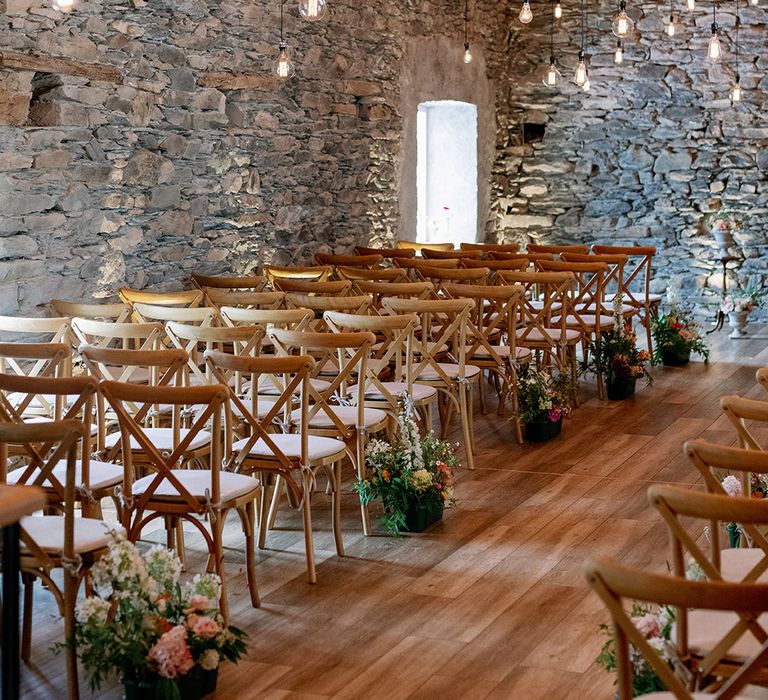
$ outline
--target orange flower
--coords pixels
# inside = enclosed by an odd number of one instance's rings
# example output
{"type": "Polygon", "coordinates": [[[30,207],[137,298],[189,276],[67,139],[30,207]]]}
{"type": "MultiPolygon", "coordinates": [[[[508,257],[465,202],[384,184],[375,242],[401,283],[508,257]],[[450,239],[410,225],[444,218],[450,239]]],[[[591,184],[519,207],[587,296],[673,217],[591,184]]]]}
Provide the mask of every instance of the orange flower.
{"type": "Polygon", "coordinates": [[[387,470],[382,470],[381,475],[382,480],[386,481],[384,482],[389,482],[390,478],[390,472],[387,470]]]}

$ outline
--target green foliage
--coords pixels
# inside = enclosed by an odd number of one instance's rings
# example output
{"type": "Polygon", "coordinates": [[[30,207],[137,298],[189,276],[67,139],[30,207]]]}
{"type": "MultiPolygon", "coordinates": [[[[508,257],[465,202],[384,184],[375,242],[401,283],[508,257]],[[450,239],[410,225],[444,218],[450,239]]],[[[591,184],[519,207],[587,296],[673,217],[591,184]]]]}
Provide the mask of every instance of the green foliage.
{"type": "Polygon", "coordinates": [[[566,374],[558,372],[552,373],[548,370],[538,370],[529,364],[519,371],[518,384],[518,398],[520,418],[523,423],[545,420],[556,422],[569,411],[568,401],[573,389],[571,378],[566,374]]]}
{"type": "Polygon", "coordinates": [[[661,314],[652,321],[651,330],[654,342],[654,358],[655,362],[661,362],[665,351],[682,354],[693,352],[702,356],[707,363],[709,359],[709,349],[703,338],[700,328],[689,314],[683,310],[673,305],[668,314],[661,314]]]}

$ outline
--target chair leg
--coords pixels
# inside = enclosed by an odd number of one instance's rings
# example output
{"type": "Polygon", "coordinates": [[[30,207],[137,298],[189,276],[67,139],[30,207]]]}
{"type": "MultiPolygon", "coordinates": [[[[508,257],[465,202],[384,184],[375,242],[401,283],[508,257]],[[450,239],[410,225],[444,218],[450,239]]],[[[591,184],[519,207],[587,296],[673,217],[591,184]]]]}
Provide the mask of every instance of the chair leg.
{"type": "Polygon", "coordinates": [[[255,508],[255,501],[250,501],[240,511],[241,519],[243,523],[245,531],[246,555],[246,568],[247,580],[252,606],[256,608],[260,607],[260,600],[257,587],[255,568],[255,529],[256,525],[255,508]]]}
{"type": "Polygon", "coordinates": [[[267,505],[270,488],[276,488],[270,474],[262,473],[261,478],[262,487],[259,494],[260,510],[258,544],[259,549],[264,549],[265,545],[268,526],[268,516],[267,505]]]}
{"type": "Polygon", "coordinates": [[[460,413],[467,460],[467,469],[474,469],[474,462],[472,438],[468,406],[467,389],[463,383],[459,385],[459,397],[460,413]]]}
{"type": "MultiPolygon", "coordinates": [[[[334,514],[334,532],[336,540],[336,548],[341,557],[344,553],[344,548],[340,533],[340,525],[338,534],[336,531],[337,527],[337,517],[340,524],[341,469],[340,464],[334,464],[332,472],[333,478],[333,486],[332,499],[334,514]]],[[[356,430],[356,472],[358,479],[363,480],[366,476],[364,436],[365,432],[363,428],[356,430]]],[[[371,535],[369,508],[361,499],[360,503],[363,532],[366,537],[371,535]]]]}
{"type": "Polygon", "coordinates": [[[308,579],[311,584],[315,584],[317,580],[314,556],[311,510],[311,499],[312,479],[308,469],[302,469],[302,500],[303,524],[308,575],[308,579]]]}
{"type": "Polygon", "coordinates": [[[214,519],[213,514],[210,522],[213,545],[211,555],[214,572],[220,577],[221,585],[220,610],[226,624],[229,619],[229,613],[225,577],[223,569],[223,528],[225,523],[227,511],[217,511],[214,519]]]}
{"type": "Polygon", "coordinates": [[[21,651],[21,659],[25,662],[29,662],[31,657],[31,644],[33,613],[33,604],[35,577],[28,574],[22,574],[21,576],[24,589],[23,594],[23,617],[22,628],[21,651]]]}
{"type": "Polygon", "coordinates": [[[273,491],[269,511],[267,517],[267,525],[268,529],[274,529],[277,514],[282,496],[283,488],[282,476],[277,475],[273,487],[273,491]]]}
{"type": "MultiPolygon", "coordinates": [[[[484,385],[485,378],[484,376],[484,372],[481,372],[481,376],[479,384],[479,397],[481,409],[481,414],[486,416],[486,403],[484,385]]],[[[489,377],[490,380],[490,374],[489,377]]]]}
{"type": "Polygon", "coordinates": [[[63,608],[66,647],[65,654],[67,670],[67,680],[69,695],[69,700],[79,700],[79,688],[77,664],[77,651],[74,644],[75,622],[75,609],[77,596],[78,582],[78,576],[65,571],[64,577],[63,608]]]}
{"type": "MultiPolygon", "coordinates": [[[[345,552],[341,527],[341,464],[337,462],[331,466],[331,475],[334,487],[332,494],[332,521],[336,550],[338,556],[345,556],[345,552]]],[[[370,527],[368,510],[366,506],[361,503],[363,519],[364,532],[366,536],[370,536],[370,527]]]]}

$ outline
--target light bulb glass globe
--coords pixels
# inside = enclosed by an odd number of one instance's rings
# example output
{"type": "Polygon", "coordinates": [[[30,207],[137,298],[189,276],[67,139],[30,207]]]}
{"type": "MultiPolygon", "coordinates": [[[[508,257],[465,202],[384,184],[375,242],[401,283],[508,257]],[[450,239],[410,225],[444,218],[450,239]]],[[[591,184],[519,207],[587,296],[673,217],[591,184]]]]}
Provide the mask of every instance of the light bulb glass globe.
{"type": "Polygon", "coordinates": [[[301,17],[306,20],[312,22],[322,20],[327,14],[327,0],[299,0],[299,12],[301,17]]]}
{"type": "Polygon", "coordinates": [[[554,9],[554,15],[556,19],[561,19],[562,15],[562,7],[560,2],[557,2],[554,9]]]}
{"type": "Polygon", "coordinates": [[[588,92],[589,92],[591,88],[591,84],[588,75],[587,78],[582,86],[583,91],[588,92]]]}
{"type": "Polygon", "coordinates": [[[666,28],[666,31],[669,37],[673,37],[675,34],[675,26],[673,18],[670,18],[666,28]]]}
{"type": "Polygon", "coordinates": [[[612,31],[615,36],[622,38],[627,36],[634,28],[634,22],[628,15],[625,9],[622,8],[612,22],[612,31]]]}
{"type": "Polygon", "coordinates": [[[584,60],[580,60],[575,71],[573,81],[576,85],[581,87],[588,80],[586,65],[584,60]]]}
{"type": "Polygon", "coordinates": [[[708,56],[710,60],[714,63],[718,62],[722,56],[721,47],[718,35],[716,32],[713,32],[708,44],[708,56]]]}
{"type": "Polygon", "coordinates": [[[759,0],[750,0],[750,4],[754,6],[757,6],[759,4],[759,0]]]}
{"type": "Polygon", "coordinates": [[[472,63],[473,57],[468,44],[465,44],[465,49],[463,55],[463,63],[468,64],[472,63]]]}
{"type": "Polygon", "coordinates": [[[524,0],[521,10],[519,14],[519,19],[521,23],[526,24],[530,23],[533,18],[533,14],[528,0],[524,0]]]}
{"type": "Polygon", "coordinates": [[[558,85],[561,79],[561,73],[557,69],[555,63],[551,62],[547,67],[543,75],[542,82],[546,87],[554,87],[558,85]]]}
{"type": "Polygon", "coordinates": [[[614,55],[614,62],[617,64],[622,64],[623,62],[623,48],[620,46],[616,48],[614,55]]]}
{"type": "Polygon", "coordinates": [[[691,11],[695,10],[695,0],[687,0],[687,8],[690,12],[691,11]]]}
{"type": "Polygon", "coordinates": [[[287,52],[287,47],[282,43],[279,48],[279,55],[275,67],[275,73],[280,80],[289,80],[295,73],[295,68],[287,52]]]}
{"type": "Polygon", "coordinates": [[[76,0],[52,0],[52,9],[64,13],[71,13],[77,4],[76,0]]]}
{"type": "Polygon", "coordinates": [[[735,103],[741,101],[741,88],[738,82],[733,87],[731,91],[731,101],[735,103]]]}

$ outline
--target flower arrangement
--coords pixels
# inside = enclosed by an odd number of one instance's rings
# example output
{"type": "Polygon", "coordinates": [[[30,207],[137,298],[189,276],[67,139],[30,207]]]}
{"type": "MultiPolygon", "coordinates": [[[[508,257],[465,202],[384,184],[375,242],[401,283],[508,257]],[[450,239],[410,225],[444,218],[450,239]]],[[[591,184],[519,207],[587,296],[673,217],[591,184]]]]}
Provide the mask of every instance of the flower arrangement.
{"type": "Polygon", "coordinates": [[[358,479],[355,486],[364,504],[368,504],[378,498],[383,502],[384,512],[380,519],[389,534],[397,535],[406,528],[408,514],[415,506],[422,505],[435,512],[455,504],[453,471],[459,464],[450,442],[439,440],[431,431],[421,438],[415,421],[413,402],[406,394],[400,398],[400,409],[398,417],[399,434],[397,439],[389,442],[378,439],[370,439],[365,452],[368,478],[358,479]]]}
{"type": "Polygon", "coordinates": [[[668,313],[659,315],[652,320],[651,329],[654,342],[654,361],[663,362],[668,355],[678,356],[687,355],[693,352],[702,356],[707,363],[709,359],[709,349],[703,338],[700,328],[693,318],[686,312],[673,304],[668,313]]]}
{"type": "Polygon", "coordinates": [[[744,311],[749,312],[760,305],[761,295],[759,291],[754,289],[736,289],[723,297],[720,306],[721,311],[726,314],[734,312],[740,312],[744,311]]]}
{"type": "Polygon", "coordinates": [[[205,682],[204,672],[216,672],[221,660],[237,661],[245,652],[245,633],[234,627],[225,625],[215,602],[220,597],[221,583],[215,574],[196,575],[192,581],[182,584],[180,580],[182,564],[174,553],[158,545],[142,553],[122,535],[112,531],[108,551],[91,569],[96,596],[83,599],[76,608],[75,643],[82,663],[89,677],[92,690],[98,690],[105,679],[113,673],[120,674],[124,684],[155,685],[157,700],[185,700],[190,697],[201,697],[205,682]]]}
{"type": "Polygon", "coordinates": [[[561,373],[552,373],[547,369],[538,370],[530,364],[521,370],[518,379],[518,398],[520,418],[523,423],[540,422],[548,421],[555,423],[570,412],[568,401],[572,387],[572,383],[568,375],[561,373]]]}
{"type": "MultiPolygon", "coordinates": [[[[631,621],[652,648],[656,650],[662,658],[671,665],[673,659],[668,648],[674,623],[674,609],[665,606],[655,611],[635,602],[631,611],[631,621]]],[[[661,680],[654,669],[646,659],[634,646],[630,644],[630,660],[632,668],[632,683],[633,697],[666,690],[661,680]]],[[[607,671],[613,673],[617,672],[616,649],[612,626],[603,624],[599,627],[608,637],[595,661],[607,671]]]]}
{"type": "Polygon", "coordinates": [[[740,224],[737,218],[732,213],[722,210],[708,219],[708,227],[712,233],[726,233],[740,230],[740,224]]]}

